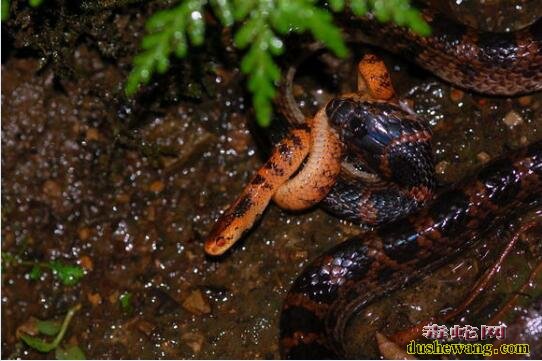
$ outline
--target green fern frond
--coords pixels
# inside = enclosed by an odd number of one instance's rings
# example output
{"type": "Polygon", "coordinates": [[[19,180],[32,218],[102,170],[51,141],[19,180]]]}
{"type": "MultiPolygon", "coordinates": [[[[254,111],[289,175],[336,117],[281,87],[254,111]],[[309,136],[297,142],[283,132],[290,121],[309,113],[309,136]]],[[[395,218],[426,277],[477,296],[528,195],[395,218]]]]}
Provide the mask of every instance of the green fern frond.
{"type": "MultiPolygon", "coordinates": [[[[281,38],[291,32],[301,33],[308,32],[337,55],[343,57],[348,53],[340,30],[333,22],[333,16],[328,10],[319,6],[316,0],[183,0],[176,7],[160,11],[149,18],[146,25],[147,31],[141,45],[143,51],[134,58],[132,71],[128,77],[125,89],[128,96],[134,94],[141,84],[147,84],[154,72],[163,73],[169,68],[169,58],[173,54],[181,58],[187,55],[188,47],[188,38],[191,44],[196,46],[204,43],[205,25],[203,15],[207,5],[225,27],[231,27],[236,23],[241,24],[234,37],[235,46],[240,49],[247,49],[241,63],[241,71],[248,76],[248,88],[253,95],[252,99],[258,123],[266,127],[270,122],[272,111],[272,101],[276,92],[276,85],[282,73],[273,58],[283,53],[285,47],[281,38]]],[[[428,35],[430,30],[418,11],[411,7],[409,0],[330,0],[329,7],[336,12],[342,12],[347,6],[356,16],[362,16],[371,10],[380,21],[392,21],[399,25],[403,25],[422,35],[428,35]]]]}
{"type": "Polygon", "coordinates": [[[128,95],[133,95],[141,84],[147,84],[154,72],[165,73],[169,67],[169,58],[173,52],[178,57],[185,57],[188,47],[186,34],[189,33],[191,43],[196,46],[203,44],[205,25],[203,18],[203,7],[207,2],[203,0],[186,0],[176,7],[155,13],[146,23],[147,34],[143,39],[141,45],[143,51],[134,58],[132,71],[128,77],[125,90],[128,95]]]}
{"type": "MultiPolygon", "coordinates": [[[[8,20],[9,16],[10,4],[10,0],[1,0],[0,15],[1,22],[2,21],[8,20]]],[[[28,4],[32,7],[38,7],[42,4],[43,0],[28,0],[28,4]]]]}
{"type": "Polygon", "coordinates": [[[10,4],[9,0],[1,0],[1,9],[0,7],[1,15],[0,13],[1,21],[4,21],[8,19],[9,18],[9,14],[10,4]]]}

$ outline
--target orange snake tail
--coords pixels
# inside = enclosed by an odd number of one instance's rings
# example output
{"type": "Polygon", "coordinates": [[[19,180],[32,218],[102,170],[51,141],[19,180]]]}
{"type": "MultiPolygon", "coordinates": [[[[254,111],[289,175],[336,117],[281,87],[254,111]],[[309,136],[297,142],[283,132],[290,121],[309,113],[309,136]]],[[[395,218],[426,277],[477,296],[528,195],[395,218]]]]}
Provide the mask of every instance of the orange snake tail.
{"type": "Polygon", "coordinates": [[[243,234],[247,230],[251,228],[254,223],[261,215],[279,186],[288,180],[299,167],[309,152],[310,134],[308,128],[299,128],[291,131],[274,149],[269,159],[260,169],[233,204],[229,207],[216,223],[205,243],[204,248],[206,253],[213,256],[221,255],[231,247],[243,234]]]}

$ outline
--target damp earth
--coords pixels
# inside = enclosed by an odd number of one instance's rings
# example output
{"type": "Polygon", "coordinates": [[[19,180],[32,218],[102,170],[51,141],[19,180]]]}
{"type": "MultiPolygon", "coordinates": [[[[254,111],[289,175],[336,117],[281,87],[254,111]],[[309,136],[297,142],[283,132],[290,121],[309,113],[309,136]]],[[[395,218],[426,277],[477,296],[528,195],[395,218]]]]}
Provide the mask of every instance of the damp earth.
{"type": "MultiPolygon", "coordinates": [[[[86,274],[74,285],[68,287],[49,271],[32,278],[31,266],[2,262],[2,358],[54,358],[54,353],[42,354],[23,344],[19,335],[31,319],[60,320],[72,306],[80,304],[63,342],[79,346],[88,358],[204,358],[279,358],[278,323],[282,301],[295,277],[316,256],[349,236],[368,231],[337,219],[317,208],[294,215],[271,205],[257,225],[233,250],[217,260],[203,255],[203,240],[224,208],[235,198],[269,151],[269,134],[282,123],[277,114],[270,129],[258,129],[230,35],[211,28],[211,39],[185,61],[175,60],[169,72],[154,79],[137,97],[128,100],[123,94],[123,84],[143,31],[144,21],[158,7],[155,3],[134,5],[129,2],[99,1],[92,5],[49,7],[41,13],[15,1],[11,18],[2,25],[2,252],[28,262],[59,261],[81,267],[86,274]]],[[[445,187],[476,171],[491,159],[542,138],[542,93],[512,98],[489,98],[455,89],[398,57],[377,49],[358,45],[347,59],[317,58],[307,60],[296,79],[293,93],[308,116],[334,94],[351,89],[355,63],[364,53],[375,52],[385,58],[400,96],[417,112],[429,121],[434,131],[433,145],[440,187],[445,187]]],[[[483,241],[423,280],[376,302],[354,320],[349,330],[352,355],[362,348],[378,356],[373,334],[377,330],[392,333],[461,303],[478,277],[498,258],[517,225],[541,216],[536,210],[520,219],[497,228],[483,241]]],[[[521,295],[505,317],[510,326],[521,322],[542,297],[541,275],[528,279],[542,260],[540,226],[523,236],[488,289],[458,321],[479,325],[491,319],[521,289],[521,295]]],[[[541,357],[540,342],[532,344],[532,357],[541,357]]]]}

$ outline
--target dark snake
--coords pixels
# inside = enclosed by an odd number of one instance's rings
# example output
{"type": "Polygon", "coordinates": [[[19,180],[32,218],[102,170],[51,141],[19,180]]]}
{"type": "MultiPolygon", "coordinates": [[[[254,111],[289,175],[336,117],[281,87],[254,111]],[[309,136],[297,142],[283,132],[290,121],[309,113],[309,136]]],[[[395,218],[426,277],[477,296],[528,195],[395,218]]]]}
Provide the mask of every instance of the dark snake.
{"type": "MultiPolygon", "coordinates": [[[[490,227],[508,218],[517,210],[525,211],[542,200],[542,141],[535,142],[527,147],[490,163],[474,176],[443,192],[422,209],[404,217],[403,211],[409,213],[421,206],[409,192],[413,189],[433,188],[434,184],[431,153],[423,133],[428,130],[410,114],[397,105],[337,98],[329,103],[326,110],[329,120],[350,143],[349,147],[367,153],[364,166],[383,171],[385,177],[401,183],[392,196],[376,193],[377,188],[366,191],[354,182],[340,181],[323,203],[333,212],[355,221],[364,222],[362,209],[373,208],[368,217],[376,224],[384,223],[374,231],[349,239],[321,255],[309,265],[295,281],[284,302],[280,323],[281,354],[283,358],[344,358],[345,330],[351,318],[372,301],[387,294],[439,265],[479,240],[490,227]],[[388,212],[395,201],[396,212],[388,212]],[[413,173],[416,168],[423,173],[413,173]]],[[[483,33],[457,24],[439,15],[426,11],[425,16],[433,31],[431,36],[424,38],[400,27],[382,24],[370,17],[359,20],[360,26],[370,42],[402,55],[454,85],[480,93],[498,95],[513,95],[533,92],[542,89],[542,20],[522,30],[504,34],[483,33]]]]}

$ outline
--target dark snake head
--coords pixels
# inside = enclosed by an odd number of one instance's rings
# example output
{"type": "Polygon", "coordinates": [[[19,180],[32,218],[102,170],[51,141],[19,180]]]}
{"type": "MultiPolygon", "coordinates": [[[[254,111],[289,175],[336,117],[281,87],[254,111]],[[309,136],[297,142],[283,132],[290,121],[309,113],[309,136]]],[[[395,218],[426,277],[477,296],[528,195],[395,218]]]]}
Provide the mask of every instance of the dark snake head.
{"type": "Polygon", "coordinates": [[[414,114],[407,111],[398,105],[390,103],[375,101],[361,101],[350,98],[333,98],[326,107],[326,114],[332,127],[338,130],[341,139],[350,152],[360,153],[373,169],[377,169],[390,146],[399,142],[406,137],[429,128],[417,119],[414,114]]]}

